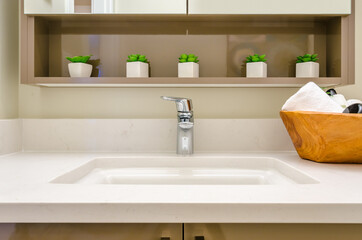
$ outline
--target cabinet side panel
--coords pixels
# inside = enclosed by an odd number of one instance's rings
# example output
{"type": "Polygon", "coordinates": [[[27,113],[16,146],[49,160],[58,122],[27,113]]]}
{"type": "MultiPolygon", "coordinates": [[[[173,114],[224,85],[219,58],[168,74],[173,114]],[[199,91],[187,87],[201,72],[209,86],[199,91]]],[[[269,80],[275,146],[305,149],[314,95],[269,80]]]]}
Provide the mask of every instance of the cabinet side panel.
{"type": "Polygon", "coordinates": [[[20,16],[20,73],[21,83],[25,84],[28,83],[28,73],[27,69],[28,59],[28,18],[24,13],[24,4],[23,0],[21,1],[20,16]]]}

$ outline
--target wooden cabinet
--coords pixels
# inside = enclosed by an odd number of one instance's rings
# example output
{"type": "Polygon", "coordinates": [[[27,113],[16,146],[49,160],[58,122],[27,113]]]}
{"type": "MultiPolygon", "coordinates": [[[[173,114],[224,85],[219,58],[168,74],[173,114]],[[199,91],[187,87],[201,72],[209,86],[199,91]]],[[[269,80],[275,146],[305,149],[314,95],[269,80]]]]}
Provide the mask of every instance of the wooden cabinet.
{"type": "Polygon", "coordinates": [[[86,224],[63,224],[59,223],[53,224],[25,224],[0,224],[0,240],[57,240],[61,239],[74,240],[162,240],[160,239],[169,240],[182,240],[182,224],[169,224],[165,223],[161,224],[86,224]]]}
{"type": "MultiPolygon", "coordinates": [[[[200,236],[204,237],[204,240],[274,240],[333,240],[360,240],[362,235],[362,225],[354,224],[356,225],[350,224],[349,225],[343,224],[185,224],[184,229],[184,240],[196,240],[195,237],[200,236]]],[[[203,238],[196,238],[201,240],[203,238]]]]}
{"type": "Polygon", "coordinates": [[[74,0],[24,0],[24,13],[27,14],[67,14],[74,13],[74,8],[75,4],[74,0]]]}
{"type": "Polygon", "coordinates": [[[351,13],[351,0],[188,0],[188,13],[191,14],[283,14],[288,15],[293,14],[308,15],[312,14],[323,15],[342,15],[351,13]]]}
{"type": "Polygon", "coordinates": [[[196,224],[178,224],[152,224],[148,223],[144,224],[137,223],[133,224],[97,224],[55,223],[51,224],[43,223],[36,223],[32,224],[22,223],[17,224],[0,224],[0,240],[56,240],[60,239],[75,240],[203,240],[283,240],[354,240],[360,240],[362,235],[362,225],[358,224],[243,224],[239,223],[233,224],[224,224],[212,223],[204,224],[200,223],[196,224]]]}
{"type": "Polygon", "coordinates": [[[24,0],[24,14],[67,14],[80,13],[113,14],[187,14],[187,0],[24,0]]]}
{"type": "MultiPolygon", "coordinates": [[[[265,15],[261,16],[237,14],[218,15],[166,14],[167,13],[185,13],[186,9],[180,11],[186,0],[113,0],[118,14],[43,14],[21,15],[21,83],[52,87],[300,87],[312,80],[323,87],[354,84],[355,50],[354,45],[355,23],[354,4],[350,15],[276,15],[265,15]],[[320,78],[297,78],[295,74],[295,65],[296,57],[308,53],[319,53],[320,78]],[[126,65],[127,55],[135,53],[145,54],[150,61],[151,73],[149,78],[126,78],[126,65]],[[92,54],[93,73],[90,78],[69,78],[67,57],[92,54]],[[183,53],[193,53],[200,57],[200,78],[177,78],[177,58],[183,53]],[[268,64],[268,78],[246,78],[245,56],[255,54],[267,54],[268,64]],[[161,4],[164,8],[155,8],[161,4]]],[[[91,9],[91,5],[76,0],[76,9],[91,9]]],[[[204,0],[197,0],[200,4],[204,0]]]]}
{"type": "Polygon", "coordinates": [[[351,14],[352,8],[351,0],[272,0],[205,0],[24,0],[25,6],[24,10],[25,14],[52,14],[87,13],[105,13],[128,14],[208,14],[261,14],[306,15],[314,14],[319,15],[344,15],[351,14]]]}

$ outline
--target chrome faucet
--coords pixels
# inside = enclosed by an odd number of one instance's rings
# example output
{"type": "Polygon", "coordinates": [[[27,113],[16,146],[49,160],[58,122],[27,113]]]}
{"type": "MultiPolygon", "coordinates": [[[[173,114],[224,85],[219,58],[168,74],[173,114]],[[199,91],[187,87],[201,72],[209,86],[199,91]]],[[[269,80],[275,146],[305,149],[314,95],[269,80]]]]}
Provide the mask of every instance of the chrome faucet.
{"type": "Polygon", "coordinates": [[[165,100],[172,101],[176,102],[177,115],[178,119],[177,134],[177,153],[184,156],[193,154],[193,136],[194,124],[193,111],[192,100],[187,98],[170,97],[162,96],[161,98],[165,100]]]}

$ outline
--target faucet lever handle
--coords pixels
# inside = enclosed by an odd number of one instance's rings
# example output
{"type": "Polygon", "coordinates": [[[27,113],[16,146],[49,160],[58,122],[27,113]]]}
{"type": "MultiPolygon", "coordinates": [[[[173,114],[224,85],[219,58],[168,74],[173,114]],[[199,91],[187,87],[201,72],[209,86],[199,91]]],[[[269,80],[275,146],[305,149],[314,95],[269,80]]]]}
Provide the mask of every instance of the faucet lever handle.
{"type": "Polygon", "coordinates": [[[170,101],[174,101],[176,104],[176,108],[178,112],[192,112],[193,109],[192,100],[188,98],[176,97],[161,96],[162,99],[165,100],[170,101]]]}

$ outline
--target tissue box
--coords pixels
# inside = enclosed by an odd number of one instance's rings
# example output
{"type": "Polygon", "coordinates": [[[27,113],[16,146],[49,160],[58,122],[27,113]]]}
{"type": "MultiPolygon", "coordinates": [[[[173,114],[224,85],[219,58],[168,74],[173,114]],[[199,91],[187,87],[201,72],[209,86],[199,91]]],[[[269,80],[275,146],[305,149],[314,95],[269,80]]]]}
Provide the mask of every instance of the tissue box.
{"type": "Polygon", "coordinates": [[[342,163],[362,163],[362,114],[325,113],[317,112],[289,111],[281,111],[280,115],[289,134],[298,153],[301,158],[319,162],[342,163]]]}

